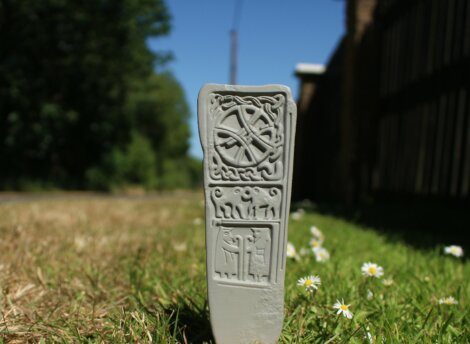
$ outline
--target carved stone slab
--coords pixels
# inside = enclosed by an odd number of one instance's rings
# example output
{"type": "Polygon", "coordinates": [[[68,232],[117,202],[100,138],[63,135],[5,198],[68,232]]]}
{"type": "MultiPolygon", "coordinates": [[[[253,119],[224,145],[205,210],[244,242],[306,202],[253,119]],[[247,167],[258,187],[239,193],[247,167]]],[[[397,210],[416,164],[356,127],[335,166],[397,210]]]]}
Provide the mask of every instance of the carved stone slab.
{"type": "Polygon", "coordinates": [[[204,153],[204,178],[206,209],[206,241],[208,293],[212,330],[217,343],[275,343],[278,339],[282,328],[284,301],[284,284],[287,236],[287,225],[290,203],[292,168],[296,115],[296,107],[288,87],[280,85],[252,86],[238,86],[207,84],[200,90],[198,101],[199,131],[204,153]]]}

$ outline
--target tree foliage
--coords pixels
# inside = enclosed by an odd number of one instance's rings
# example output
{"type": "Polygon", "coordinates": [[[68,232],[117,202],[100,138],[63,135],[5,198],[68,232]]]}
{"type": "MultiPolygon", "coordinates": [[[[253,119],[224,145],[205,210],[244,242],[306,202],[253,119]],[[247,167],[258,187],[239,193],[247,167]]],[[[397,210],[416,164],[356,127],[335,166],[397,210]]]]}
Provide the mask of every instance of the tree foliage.
{"type": "MultiPolygon", "coordinates": [[[[68,0],[0,0],[0,147],[1,165],[0,174],[2,187],[19,187],[19,181],[31,180],[63,187],[84,187],[92,185],[89,178],[93,171],[107,171],[110,156],[131,154],[135,144],[152,155],[154,176],[143,184],[156,185],[152,178],[163,178],[165,159],[187,160],[189,130],[187,124],[189,113],[183,92],[177,81],[169,73],[157,74],[153,70],[168,57],[164,54],[153,53],[147,46],[148,38],[166,35],[170,29],[170,16],[163,0],[102,0],[90,1],[68,0]]],[[[130,178],[129,182],[135,182],[135,176],[124,174],[130,178]]]]}

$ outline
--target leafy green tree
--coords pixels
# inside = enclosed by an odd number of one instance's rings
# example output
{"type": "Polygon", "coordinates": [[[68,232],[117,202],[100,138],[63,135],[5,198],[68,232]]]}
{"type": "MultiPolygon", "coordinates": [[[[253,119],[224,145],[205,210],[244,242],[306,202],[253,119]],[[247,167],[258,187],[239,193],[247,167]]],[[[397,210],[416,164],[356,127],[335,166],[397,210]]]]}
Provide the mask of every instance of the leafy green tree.
{"type": "MultiPolygon", "coordinates": [[[[190,115],[189,109],[182,89],[179,84],[171,74],[167,72],[160,74],[153,74],[144,82],[139,83],[131,94],[128,101],[127,111],[132,114],[134,121],[134,127],[149,139],[156,154],[157,160],[157,174],[159,179],[162,180],[164,175],[168,173],[172,174],[187,173],[187,168],[174,169],[169,166],[174,166],[180,160],[186,156],[189,146],[188,140],[190,136],[190,130],[187,122],[190,115]]],[[[165,183],[159,185],[164,188],[165,183]]]]}
{"type": "Polygon", "coordinates": [[[154,152],[148,139],[137,132],[134,132],[128,145],[123,149],[114,148],[111,152],[106,155],[99,167],[90,168],[87,172],[87,178],[90,186],[95,189],[106,190],[120,189],[127,186],[140,185],[148,189],[155,188],[157,184],[156,175],[156,158],[154,152]]]}
{"type": "MultiPolygon", "coordinates": [[[[132,139],[133,126],[137,121],[132,117],[135,113],[127,111],[128,96],[140,81],[149,79],[154,67],[166,57],[151,52],[146,43],[148,38],[168,34],[170,27],[169,14],[163,0],[102,0],[90,1],[68,0],[0,0],[0,154],[1,158],[0,175],[3,186],[15,186],[17,180],[28,178],[33,180],[52,181],[59,186],[80,187],[85,185],[85,172],[94,166],[98,166],[115,149],[123,149],[132,139]]],[[[152,138],[152,147],[156,147],[152,138]]]]}

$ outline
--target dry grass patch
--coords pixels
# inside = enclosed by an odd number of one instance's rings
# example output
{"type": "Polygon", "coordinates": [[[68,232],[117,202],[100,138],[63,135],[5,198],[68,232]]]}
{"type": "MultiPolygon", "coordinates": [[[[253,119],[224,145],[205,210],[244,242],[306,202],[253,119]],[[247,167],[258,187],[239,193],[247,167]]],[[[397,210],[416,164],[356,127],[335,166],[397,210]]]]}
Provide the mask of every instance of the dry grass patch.
{"type": "Polygon", "coordinates": [[[199,232],[197,236],[191,236],[191,251],[201,252],[204,245],[202,227],[193,226],[193,219],[202,215],[201,193],[188,193],[162,195],[150,198],[125,198],[93,197],[76,199],[58,199],[0,204],[0,273],[1,305],[0,332],[4,339],[11,342],[38,341],[44,337],[53,340],[131,341],[152,338],[154,330],[136,331],[123,325],[119,319],[129,317],[130,321],[141,325],[146,322],[144,313],[140,314],[139,303],[147,302],[153,307],[170,302],[164,298],[166,293],[157,293],[155,288],[161,288],[172,274],[178,262],[178,269],[186,269],[189,274],[203,274],[203,264],[182,264],[179,256],[188,254],[189,225],[199,232]]]}

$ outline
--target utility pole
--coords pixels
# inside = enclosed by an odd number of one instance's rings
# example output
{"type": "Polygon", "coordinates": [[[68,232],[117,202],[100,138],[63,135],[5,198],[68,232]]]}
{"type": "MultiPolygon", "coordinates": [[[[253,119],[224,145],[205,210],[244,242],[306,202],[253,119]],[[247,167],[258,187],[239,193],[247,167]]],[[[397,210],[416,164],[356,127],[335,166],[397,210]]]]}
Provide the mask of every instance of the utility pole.
{"type": "Polygon", "coordinates": [[[237,56],[238,44],[237,40],[238,38],[238,34],[236,30],[232,29],[230,32],[230,38],[231,42],[230,47],[230,84],[234,85],[237,84],[237,56]]]}
{"type": "Polygon", "coordinates": [[[234,0],[236,1],[233,20],[232,27],[230,31],[230,74],[229,83],[234,85],[237,84],[238,62],[238,30],[240,19],[242,4],[243,0],[234,0]]]}

